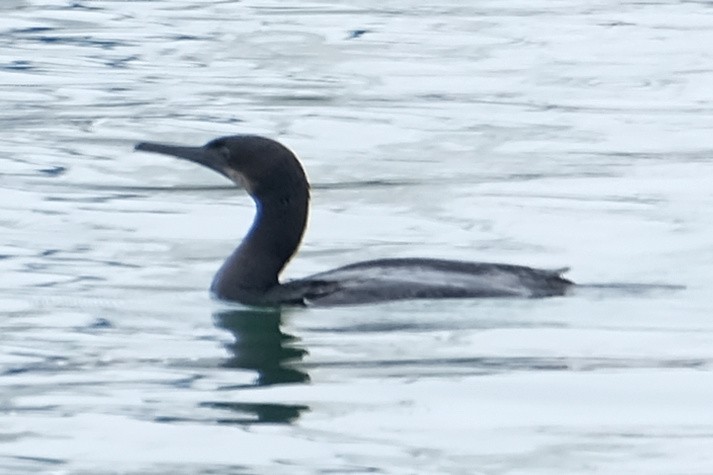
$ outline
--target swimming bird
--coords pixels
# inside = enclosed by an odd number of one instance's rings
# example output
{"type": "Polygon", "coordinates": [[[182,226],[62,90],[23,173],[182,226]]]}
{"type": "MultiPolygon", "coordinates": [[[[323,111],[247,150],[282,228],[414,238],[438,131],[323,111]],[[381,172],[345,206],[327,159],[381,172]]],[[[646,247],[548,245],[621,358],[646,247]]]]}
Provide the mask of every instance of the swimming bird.
{"type": "Polygon", "coordinates": [[[253,306],[307,305],[350,305],[408,299],[476,298],[491,297],[543,297],[563,295],[573,283],[560,275],[568,269],[545,270],[516,265],[421,258],[393,258],[359,262],[304,278],[281,283],[278,276],[299,247],[307,223],[310,195],[309,183],[300,163],[292,151],[277,141],[256,135],[238,135],[214,139],[203,146],[189,147],[147,142],[136,144],[137,150],[173,156],[194,162],[216,171],[247,191],[256,204],[255,218],[247,235],[219,269],[212,282],[211,291],[216,297],[253,306]]]}

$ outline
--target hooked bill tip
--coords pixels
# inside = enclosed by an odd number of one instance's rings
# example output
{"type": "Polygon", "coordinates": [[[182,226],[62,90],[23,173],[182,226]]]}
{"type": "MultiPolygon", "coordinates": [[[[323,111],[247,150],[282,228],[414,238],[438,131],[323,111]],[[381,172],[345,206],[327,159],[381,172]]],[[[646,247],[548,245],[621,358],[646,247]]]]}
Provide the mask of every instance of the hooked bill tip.
{"type": "Polygon", "coordinates": [[[139,151],[151,151],[152,149],[151,144],[146,142],[141,142],[134,145],[134,150],[139,151]]]}
{"type": "Polygon", "coordinates": [[[191,161],[208,166],[208,157],[206,156],[204,147],[190,147],[173,145],[150,142],[140,142],[133,147],[136,150],[171,156],[191,161]]]}
{"type": "Polygon", "coordinates": [[[134,145],[134,150],[139,151],[144,151],[168,155],[181,156],[181,154],[176,152],[178,152],[189,147],[183,147],[164,144],[151,142],[141,142],[134,145]]]}

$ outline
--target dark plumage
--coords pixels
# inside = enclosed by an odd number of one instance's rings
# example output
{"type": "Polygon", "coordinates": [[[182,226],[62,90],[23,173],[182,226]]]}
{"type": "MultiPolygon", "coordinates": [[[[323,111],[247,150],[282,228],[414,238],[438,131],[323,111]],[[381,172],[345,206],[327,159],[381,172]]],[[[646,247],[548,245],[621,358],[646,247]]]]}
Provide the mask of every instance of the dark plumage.
{"type": "Polygon", "coordinates": [[[139,143],[135,149],[179,157],[201,164],[225,176],[246,190],[256,202],[256,216],[248,234],[220,268],[213,281],[211,291],[219,298],[254,305],[310,304],[317,305],[348,305],[404,299],[468,298],[491,297],[542,297],[563,295],[573,283],[560,276],[567,269],[545,270],[513,265],[416,258],[383,259],[356,263],[301,279],[279,284],[278,276],[299,246],[307,221],[309,206],[309,185],[302,166],[291,151],[278,142],[261,136],[239,135],[216,139],[201,147],[184,147],[151,143],[139,143]]]}

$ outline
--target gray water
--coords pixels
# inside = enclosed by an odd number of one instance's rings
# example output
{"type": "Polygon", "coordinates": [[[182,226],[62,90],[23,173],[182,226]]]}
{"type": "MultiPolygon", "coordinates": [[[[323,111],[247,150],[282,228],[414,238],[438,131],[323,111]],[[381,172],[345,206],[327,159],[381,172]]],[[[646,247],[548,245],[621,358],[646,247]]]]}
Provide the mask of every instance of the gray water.
{"type": "Polygon", "coordinates": [[[287,474],[344,473],[570,474],[574,473],[713,474],[713,328],[710,272],[713,265],[713,7],[709,1],[600,1],[356,2],[3,0],[0,15],[0,473],[287,474]],[[299,154],[313,183],[312,218],[300,253],[284,273],[289,278],[376,257],[423,256],[506,262],[545,267],[572,266],[567,276],[580,283],[657,284],[581,289],[568,297],[539,300],[421,301],[336,309],[289,309],[280,314],[252,311],[210,300],[207,290],[212,275],[249,226],[253,211],[250,199],[219,176],[183,161],[132,151],[134,142],[148,140],[198,145],[216,136],[254,132],[280,139],[299,154]]]}

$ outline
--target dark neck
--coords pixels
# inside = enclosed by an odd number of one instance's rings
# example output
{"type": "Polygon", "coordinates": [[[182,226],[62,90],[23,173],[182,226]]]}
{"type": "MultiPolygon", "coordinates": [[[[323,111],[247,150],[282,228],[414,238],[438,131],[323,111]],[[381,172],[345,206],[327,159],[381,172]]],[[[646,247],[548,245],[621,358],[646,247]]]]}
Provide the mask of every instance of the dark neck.
{"type": "Polygon", "coordinates": [[[266,197],[261,199],[254,197],[256,205],[256,214],[251,229],[241,243],[224,263],[214,278],[211,289],[219,298],[244,301],[252,300],[279,283],[278,276],[299,246],[307,222],[309,194],[306,186],[304,190],[294,190],[288,195],[266,197]]]}

